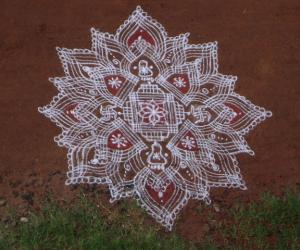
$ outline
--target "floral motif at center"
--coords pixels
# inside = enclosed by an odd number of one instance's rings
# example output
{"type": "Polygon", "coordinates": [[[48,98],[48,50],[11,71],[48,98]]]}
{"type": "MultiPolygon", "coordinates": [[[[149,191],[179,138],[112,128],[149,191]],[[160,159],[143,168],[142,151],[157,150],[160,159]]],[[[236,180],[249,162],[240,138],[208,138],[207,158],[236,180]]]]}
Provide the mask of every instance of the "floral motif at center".
{"type": "Polygon", "coordinates": [[[166,121],[166,116],[167,112],[164,108],[164,102],[157,102],[152,99],[151,101],[147,102],[143,102],[139,104],[140,108],[140,110],[138,113],[138,115],[142,118],[142,122],[147,124],[151,123],[154,127],[157,123],[165,123],[166,121]]]}

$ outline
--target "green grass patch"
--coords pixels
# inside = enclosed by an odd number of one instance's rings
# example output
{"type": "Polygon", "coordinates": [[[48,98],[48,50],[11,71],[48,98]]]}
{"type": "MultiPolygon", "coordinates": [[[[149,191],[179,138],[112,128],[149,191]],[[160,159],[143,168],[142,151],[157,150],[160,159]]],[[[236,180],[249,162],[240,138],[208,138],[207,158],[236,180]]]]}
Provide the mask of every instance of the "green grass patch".
{"type": "MultiPolygon", "coordinates": [[[[0,249],[125,249],[228,249],[300,249],[300,194],[295,193],[288,193],[281,198],[265,193],[258,202],[247,205],[235,204],[234,208],[227,211],[224,220],[218,222],[213,230],[208,230],[202,241],[211,243],[194,243],[185,241],[173,232],[165,234],[158,224],[154,223],[150,225],[147,221],[148,216],[133,202],[126,200],[121,201],[115,208],[109,209],[100,203],[95,204],[82,196],[80,200],[71,205],[65,206],[59,205],[51,199],[44,202],[41,211],[29,214],[27,223],[21,223],[19,217],[16,212],[11,211],[7,220],[0,222],[0,249]]],[[[212,210],[207,218],[208,222],[218,215],[212,210]]],[[[202,208],[199,217],[203,213],[210,208],[202,208]]]]}
{"type": "Polygon", "coordinates": [[[224,223],[224,234],[226,241],[230,244],[235,244],[237,249],[237,247],[243,247],[249,249],[300,249],[300,193],[288,192],[281,198],[268,194],[263,194],[259,202],[251,204],[247,206],[236,206],[236,208],[231,210],[231,214],[233,218],[233,223],[224,223]]]}
{"type": "MultiPolygon", "coordinates": [[[[144,225],[144,216],[139,208],[134,203],[127,201],[121,202],[117,211],[109,210],[104,215],[100,212],[96,205],[90,202],[85,198],[83,198],[73,206],[63,207],[58,205],[52,201],[45,202],[42,210],[38,213],[28,216],[29,221],[25,223],[18,222],[17,224],[2,224],[0,228],[0,249],[47,249],[51,250],[58,249],[184,249],[193,247],[172,233],[167,236],[161,236],[155,227],[144,225]]],[[[19,221],[12,212],[10,221],[19,221]]]]}

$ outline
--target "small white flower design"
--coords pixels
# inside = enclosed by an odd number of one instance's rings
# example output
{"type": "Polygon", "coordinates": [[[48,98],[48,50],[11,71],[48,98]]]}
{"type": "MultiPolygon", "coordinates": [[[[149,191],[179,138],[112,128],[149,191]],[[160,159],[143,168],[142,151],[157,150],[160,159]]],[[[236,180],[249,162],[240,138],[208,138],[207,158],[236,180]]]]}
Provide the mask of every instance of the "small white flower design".
{"type": "Polygon", "coordinates": [[[114,78],[113,76],[112,78],[108,80],[108,83],[111,87],[112,88],[118,89],[120,87],[122,83],[122,81],[117,77],[114,78]]]}
{"type": "Polygon", "coordinates": [[[163,102],[159,103],[154,101],[154,100],[149,101],[151,102],[145,103],[141,103],[140,106],[140,110],[138,114],[143,120],[144,123],[149,123],[153,125],[154,126],[158,123],[162,122],[165,120],[165,116],[167,113],[163,106],[163,102]]]}
{"type": "Polygon", "coordinates": [[[182,143],[183,147],[188,148],[190,150],[196,147],[196,143],[194,138],[190,136],[187,136],[181,140],[181,145],[182,143]]]}
{"type": "Polygon", "coordinates": [[[123,147],[127,146],[128,140],[127,142],[126,138],[119,133],[116,135],[112,135],[112,137],[110,139],[112,143],[112,144],[116,144],[117,146],[117,148],[123,147]]]}
{"type": "Polygon", "coordinates": [[[182,77],[175,77],[174,80],[174,82],[173,82],[176,87],[181,88],[186,87],[186,82],[184,78],[182,77]]]}
{"type": "Polygon", "coordinates": [[[154,153],[153,158],[153,159],[158,160],[161,158],[159,153],[154,153]]]}

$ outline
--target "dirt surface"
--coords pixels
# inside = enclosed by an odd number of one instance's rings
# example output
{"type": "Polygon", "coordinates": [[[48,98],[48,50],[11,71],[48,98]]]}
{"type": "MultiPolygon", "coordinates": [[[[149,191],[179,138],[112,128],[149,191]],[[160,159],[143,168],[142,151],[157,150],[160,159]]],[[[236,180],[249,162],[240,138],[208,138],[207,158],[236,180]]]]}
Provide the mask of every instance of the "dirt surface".
{"type": "MultiPolygon", "coordinates": [[[[90,27],[95,27],[103,31],[113,33],[135,8],[139,4],[152,16],[161,22],[172,37],[180,33],[191,32],[190,43],[203,43],[217,40],[219,44],[219,56],[220,72],[239,76],[236,92],[247,97],[256,104],[273,111],[273,117],[258,126],[246,139],[256,154],[254,158],[245,154],[238,157],[242,173],[248,188],[247,192],[230,189],[213,190],[211,198],[221,206],[220,218],[223,210],[232,206],[236,201],[248,202],[255,199],[265,190],[279,195],[286,188],[293,188],[300,185],[300,156],[299,149],[300,133],[299,129],[300,115],[299,51],[300,39],[300,1],[283,0],[263,1],[214,1],[179,1],[128,1],[124,0],[94,1],[74,0],[30,1],[2,0],[0,15],[1,19],[0,26],[0,80],[0,112],[1,122],[0,139],[0,196],[7,201],[6,206],[13,206],[23,211],[29,208],[37,208],[40,200],[47,191],[52,191],[58,199],[71,200],[79,191],[64,184],[67,167],[66,150],[57,146],[52,139],[61,130],[38,112],[36,107],[46,105],[57,92],[55,88],[47,79],[51,76],[63,76],[63,71],[55,50],[55,46],[71,48],[90,48],[90,27]]],[[[181,213],[175,225],[175,231],[186,238],[196,241],[201,240],[201,230],[207,218],[194,211],[200,202],[191,201],[181,213]]],[[[101,188],[104,200],[109,207],[107,189],[101,188]]],[[[5,206],[1,206],[0,211],[5,211],[5,206]]]]}

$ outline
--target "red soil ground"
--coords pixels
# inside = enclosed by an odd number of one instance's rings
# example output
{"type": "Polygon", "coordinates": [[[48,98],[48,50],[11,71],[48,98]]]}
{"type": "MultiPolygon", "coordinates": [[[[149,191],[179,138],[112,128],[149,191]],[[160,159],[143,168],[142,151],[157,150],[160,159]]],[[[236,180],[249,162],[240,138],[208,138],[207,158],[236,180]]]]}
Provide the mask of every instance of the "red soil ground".
{"type": "MultiPolygon", "coordinates": [[[[228,189],[213,190],[211,195],[213,200],[221,205],[221,211],[218,216],[222,218],[222,210],[232,207],[236,201],[247,202],[257,199],[258,195],[265,191],[280,194],[287,188],[294,188],[300,185],[300,158],[299,149],[300,133],[299,129],[300,115],[299,51],[300,39],[300,1],[294,0],[252,1],[219,1],[215,0],[205,1],[178,0],[168,1],[133,1],[125,0],[91,1],[78,0],[68,1],[44,1],[2,0],[0,15],[0,68],[0,115],[1,119],[0,139],[0,196],[7,201],[6,206],[0,207],[0,215],[10,205],[25,213],[26,209],[35,209],[47,191],[53,192],[56,198],[62,200],[71,200],[79,191],[64,184],[67,167],[66,150],[57,146],[52,139],[61,131],[54,124],[37,112],[37,107],[47,104],[57,92],[54,86],[47,81],[48,77],[64,75],[54,47],[90,48],[90,27],[96,27],[104,31],[113,33],[135,8],[139,3],[143,9],[163,24],[171,36],[190,31],[190,43],[200,43],[218,40],[219,44],[219,56],[220,72],[239,76],[236,91],[250,99],[256,104],[273,111],[273,117],[258,126],[246,139],[256,154],[254,158],[245,154],[238,156],[242,173],[248,187],[247,191],[228,189]]],[[[194,241],[201,240],[201,230],[207,218],[194,211],[200,202],[191,201],[181,213],[174,229],[181,235],[194,241]]],[[[115,206],[108,203],[108,193],[102,187],[103,201],[109,207],[115,206]]]]}

